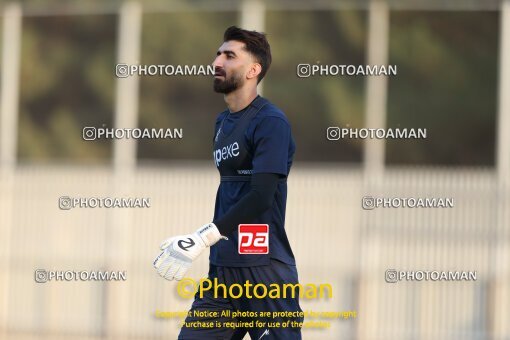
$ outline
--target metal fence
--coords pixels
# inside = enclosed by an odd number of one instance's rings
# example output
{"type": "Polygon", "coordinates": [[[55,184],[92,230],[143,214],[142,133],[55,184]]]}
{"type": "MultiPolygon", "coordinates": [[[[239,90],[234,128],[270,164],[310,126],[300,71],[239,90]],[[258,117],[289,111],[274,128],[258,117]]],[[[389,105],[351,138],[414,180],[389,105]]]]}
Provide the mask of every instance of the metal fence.
{"type": "MultiPolygon", "coordinates": [[[[507,339],[510,333],[508,322],[510,308],[508,303],[510,207],[509,194],[497,184],[493,171],[481,169],[389,169],[384,181],[367,186],[358,167],[320,166],[298,164],[289,177],[289,194],[286,226],[297,260],[301,283],[330,283],[334,289],[332,299],[301,300],[302,310],[325,311],[357,311],[357,318],[331,320],[329,329],[304,329],[304,339],[507,339]],[[386,269],[477,271],[477,282],[435,282],[429,281],[386,283],[385,276],[386,269]],[[454,208],[392,208],[362,209],[362,197],[368,195],[379,197],[453,197],[454,208]]],[[[165,311],[187,310],[192,301],[177,297],[175,284],[163,280],[154,272],[151,263],[160,241],[170,235],[183,233],[211,219],[218,177],[209,164],[202,162],[169,167],[142,166],[129,176],[116,178],[109,168],[84,169],[76,167],[20,167],[10,181],[2,177],[0,216],[10,216],[12,223],[2,225],[1,249],[2,321],[5,338],[113,338],[151,339],[174,338],[178,331],[178,319],[159,319],[154,316],[156,310],[165,311]],[[83,197],[92,196],[151,197],[152,207],[128,210],[88,208],[60,210],[57,203],[60,196],[83,197]],[[124,282],[61,282],[35,283],[34,272],[38,268],[50,270],[127,270],[128,279],[124,282]]],[[[198,280],[207,273],[207,256],[203,255],[188,275],[198,280]]]]}

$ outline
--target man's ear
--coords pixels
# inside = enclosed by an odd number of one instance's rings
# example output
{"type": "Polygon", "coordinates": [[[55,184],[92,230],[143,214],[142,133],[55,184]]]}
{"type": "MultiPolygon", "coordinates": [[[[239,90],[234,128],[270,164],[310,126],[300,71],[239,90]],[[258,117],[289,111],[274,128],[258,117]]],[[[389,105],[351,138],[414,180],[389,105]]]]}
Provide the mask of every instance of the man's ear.
{"type": "Polygon", "coordinates": [[[262,68],[261,64],[257,63],[253,63],[250,68],[247,74],[247,79],[257,78],[260,73],[261,73],[262,69],[262,68]]]}

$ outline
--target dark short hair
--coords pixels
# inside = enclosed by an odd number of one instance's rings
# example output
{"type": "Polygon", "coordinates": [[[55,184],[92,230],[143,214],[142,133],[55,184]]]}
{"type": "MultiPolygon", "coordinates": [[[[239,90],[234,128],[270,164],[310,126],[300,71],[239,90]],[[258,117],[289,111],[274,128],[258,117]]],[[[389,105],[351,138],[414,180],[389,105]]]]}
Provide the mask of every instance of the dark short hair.
{"type": "Polygon", "coordinates": [[[254,56],[258,63],[260,63],[262,69],[260,74],[258,75],[257,82],[258,83],[263,79],[270,66],[272,60],[270,46],[264,33],[253,31],[244,30],[235,26],[229,26],[224,33],[224,42],[233,40],[245,43],[245,50],[254,56]]]}

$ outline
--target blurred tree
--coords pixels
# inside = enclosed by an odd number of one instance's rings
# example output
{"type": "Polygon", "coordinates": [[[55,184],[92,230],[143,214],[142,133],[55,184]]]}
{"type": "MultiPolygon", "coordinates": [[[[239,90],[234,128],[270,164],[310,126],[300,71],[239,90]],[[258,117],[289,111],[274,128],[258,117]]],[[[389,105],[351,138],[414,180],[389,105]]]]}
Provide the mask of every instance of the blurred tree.
{"type": "Polygon", "coordinates": [[[426,140],[396,140],[388,142],[387,153],[387,162],[391,164],[490,165],[494,165],[494,159],[498,71],[499,16],[497,12],[420,12],[394,11],[391,17],[390,63],[399,65],[398,76],[390,78],[388,105],[388,127],[427,127],[428,136],[426,140]]]}
{"type": "MultiPolygon", "coordinates": [[[[498,49],[498,12],[441,12],[393,11],[391,15],[390,64],[398,64],[398,76],[389,78],[388,127],[428,128],[428,140],[388,141],[386,162],[393,164],[491,165],[494,161],[494,150],[498,49]]],[[[81,137],[83,126],[112,126],[115,85],[114,71],[118,20],[116,15],[85,15],[81,16],[24,16],[21,69],[19,155],[21,160],[91,162],[106,162],[111,155],[111,141],[85,142],[81,137]]],[[[296,73],[297,64],[365,64],[367,12],[358,10],[336,11],[268,11],[266,21],[266,32],[272,48],[273,63],[264,83],[264,95],[285,111],[292,125],[297,145],[296,160],[359,162],[362,157],[362,140],[326,141],[327,126],[346,126],[358,128],[364,127],[365,77],[339,76],[299,78],[296,73]]],[[[183,140],[139,140],[137,157],[142,160],[210,159],[214,119],[225,107],[222,96],[212,92],[212,78],[207,76],[143,76],[140,81],[140,105],[139,126],[151,128],[183,128],[183,140]]],[[[238,22],[239,14],[235,12],[186,11],[177,13],[144,13],[143,21],[141,64],[207,65],[212,62],[226,27],[238,22]]]]}
{"type": "MultiPolygon", "coordinates": [[[[140,117],[140,126],[149,128],[158,127],[183,128],[183,140],[139,140],[138,157],[142,159],[212,159],[212,141],[216,116],[225,109],[222,95],[213,92],[213,76],[150,76],[141,78],[140,117]]],[[[141,63],[148,65],[211,65],[216,55],[216,51],[222,43],[224,30],[229,26],[236,24],[238,14],[234,12],[208,13],[200,12],[185,12],[183,13],[145,14],[143,24],[142,51],[141,63]]]]}
{"type": "Polygon", "coordinates": [[[282,108],[290,118],[297,145],[296,159],[310,161],[340,161],[359,162],[361,158],[361,143],[355,140],[344,140],[330,143],[326,138],[326,127],[331,126],[342,126],[363,127],[364,93],[364,77],[318,76],[300,79],[297,74],[297,64],[363,64],[366,35],[366,11],[349,11],[331,12],[325,11],[303,12],[277,12],[268,13],[268,37],[272,46],[273,64],[265,82],[265,94],[282,108]]]}
{"type": "Polygon", "coordinates": [[[58,160],[89,161],[106,160],[110,155],[110,141],[87,142],[82,139],[82,129],[86,126],[112,126],[112,116],[114,85],[114,59],[116,16],[79,16],[25,17],[23,23],[23,32],[20,89],[19,157],[21,161],[26,160],[51,161],[58,160]]]}

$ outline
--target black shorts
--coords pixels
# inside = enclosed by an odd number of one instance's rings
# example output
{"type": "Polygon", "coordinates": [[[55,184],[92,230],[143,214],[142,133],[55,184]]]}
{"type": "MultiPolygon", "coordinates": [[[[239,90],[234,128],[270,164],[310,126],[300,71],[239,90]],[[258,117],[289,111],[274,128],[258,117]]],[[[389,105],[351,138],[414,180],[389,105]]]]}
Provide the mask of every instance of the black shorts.
{"type": "MultiPolygon", "coordinates": [[[[247,332],[252,339],[262,340],[277,339],[283,339],[296,340],[301,339],[301,329],[297,324],[302,323],[304,318],[296,315],[302,311],[299,305],[299,290],[295,289],[293,298],[291,289],[287,289],[285,299],[283,295],[283,288],[280,292],[280,298],[255,298],[253,292],[254,285],[263,284],[267,287],[268,291],[272,289],[269,285],[278,284],[280,288],[284,284],[298,284],[298,278],[296,266],[286,264],[277,260],[271,259],[270,265],[247,267],[226,267],[210,265],[208,278],[212,281],[216,278],[218,283],[229,287],[234,284],[244,285],[247,280],[252,286],[251,299],[244,296],[237,298],[229,297],[223,298],[223,289],[218,289],[216,299],[212,289],[205,291],[202,298],[197,294],[190,310],[191,314],[185,320],[185,324],[181,329],[178,340],[226,339],[243,339],[247,332]],[[283,317],[259,317],[262,311],[277,316],[271,312],[294,312],[290,317],[288,313],[283,317]],[[198,311],[217,311],[217,317],[199,315],[198,311]],[[206,327],[199,327],[197,321],[202,322],[206,327]],[[237,312],[239,316],[233,317],[233,312],[237,312]],[[281,327],[285,321],[288,327],[281,327]],[[198,316],[193,316],[196,310],[198,316]]],[[[265,296],[263,287],[258,288],[256,296],[265,296]]],[[[239,290],[233,290],[234,296],[238,295],[239,290]]]]}

